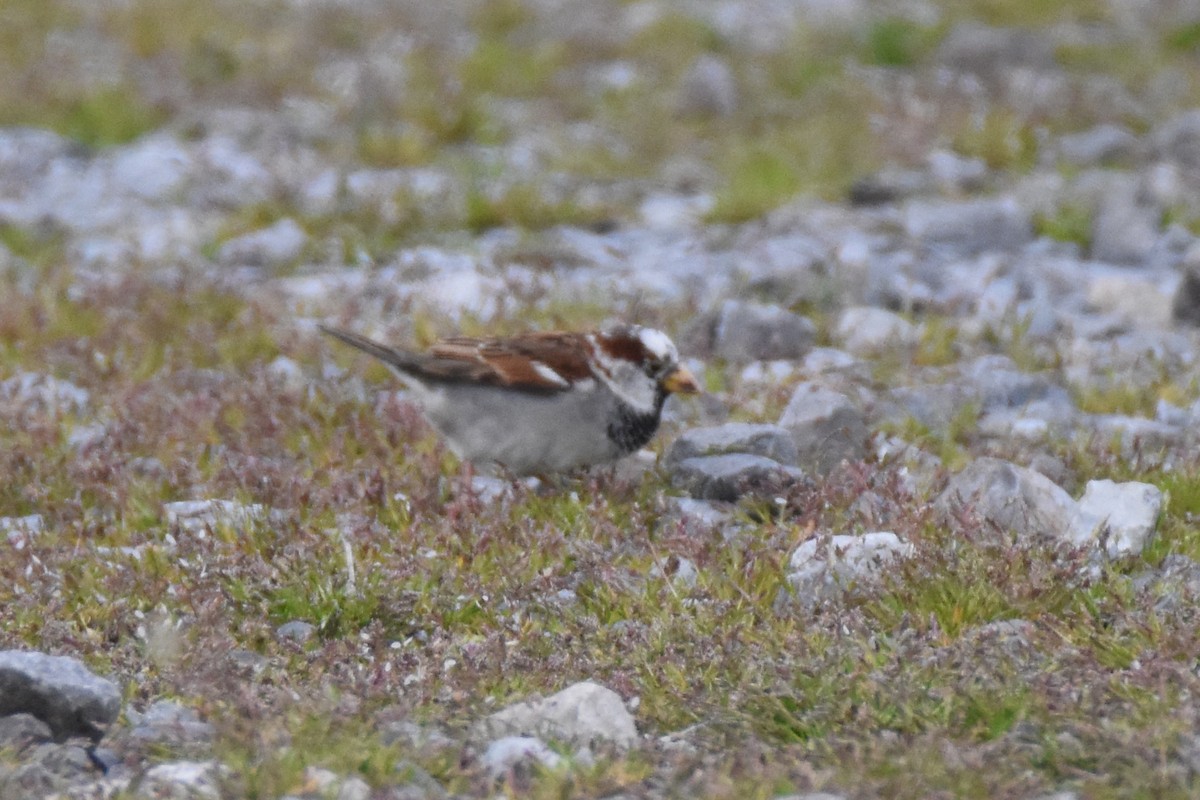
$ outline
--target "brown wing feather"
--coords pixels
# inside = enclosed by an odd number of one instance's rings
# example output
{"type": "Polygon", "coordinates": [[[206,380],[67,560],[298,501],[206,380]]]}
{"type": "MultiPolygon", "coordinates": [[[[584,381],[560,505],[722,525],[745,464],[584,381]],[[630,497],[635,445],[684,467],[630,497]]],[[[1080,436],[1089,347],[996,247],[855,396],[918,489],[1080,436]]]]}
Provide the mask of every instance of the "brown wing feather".
{"type": "Polygon", "coordinates": [[[503,339],[475,339],[464,337],[449,338],[435,343],[428,352],[435,362],[467,362],[482,368],[472,376],[482,382],[539,392],[557,392],[569,388],[567,383],[592,377],[589,362],[591,346],[585,334],[548,332],[523,334],[503,339]],[[562,377],[564,382],[554,380],[538,370],[539,365],[562,377]]]}

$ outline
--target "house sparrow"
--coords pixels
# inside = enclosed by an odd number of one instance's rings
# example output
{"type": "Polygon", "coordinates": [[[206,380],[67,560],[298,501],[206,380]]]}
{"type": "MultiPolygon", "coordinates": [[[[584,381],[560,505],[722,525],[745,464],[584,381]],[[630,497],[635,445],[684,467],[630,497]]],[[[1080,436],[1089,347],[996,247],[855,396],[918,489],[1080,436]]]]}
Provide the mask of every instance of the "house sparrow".
{"type": "Polygon", "coordinates": [[[437,341],[426,354],[391,348],[350,332],[320,326],[324,332],[385,362],[413,392],[427,419],[459,457],[479,466],[497,464],[518,475],[550,473],[615,461],[643,447],[656,432],[667,394],[700,392],[695,377],[679,363],[677,348],[663,332],[636,325],[621,325],[590,333],[551,332],[522,334],[508,338],[479,339],[459,337],[437,341]]]}

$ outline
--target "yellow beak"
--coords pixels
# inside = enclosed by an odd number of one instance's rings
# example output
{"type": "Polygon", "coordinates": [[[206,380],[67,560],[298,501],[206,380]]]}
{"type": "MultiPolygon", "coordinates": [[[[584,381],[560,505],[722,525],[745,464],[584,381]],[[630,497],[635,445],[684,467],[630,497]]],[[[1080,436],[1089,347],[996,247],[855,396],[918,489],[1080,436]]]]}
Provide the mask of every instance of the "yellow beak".
{"type": "Polygon", "coordinates": [[[662,380],[662,385],[668,392],[684,394],[695,394],[701,391],[699,384],[691,372],[683,366],[679,366],[662,380]]]}

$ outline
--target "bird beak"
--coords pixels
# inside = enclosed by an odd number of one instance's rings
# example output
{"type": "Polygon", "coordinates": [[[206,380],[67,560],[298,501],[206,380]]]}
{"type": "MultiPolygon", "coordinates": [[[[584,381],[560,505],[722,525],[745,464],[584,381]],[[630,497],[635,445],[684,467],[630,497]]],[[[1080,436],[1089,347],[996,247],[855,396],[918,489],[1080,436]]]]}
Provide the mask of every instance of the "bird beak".
{"type": "Polygon", "coordinates": [[[701,390],[699,384],[691,372],[683,366],[678,366],[662,380],[662,385],[668,392],[684,394],[698,394],[701,390]]]}

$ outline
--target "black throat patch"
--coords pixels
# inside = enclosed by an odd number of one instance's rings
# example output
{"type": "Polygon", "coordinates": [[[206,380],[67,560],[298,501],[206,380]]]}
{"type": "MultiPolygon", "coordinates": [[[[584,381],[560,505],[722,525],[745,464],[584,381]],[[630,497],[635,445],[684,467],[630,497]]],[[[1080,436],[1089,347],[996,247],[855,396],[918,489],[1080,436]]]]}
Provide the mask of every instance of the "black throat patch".
{"type": "Polygon", "coordinates": [[[622,456],[631,453],[641,448],[650,441],[659,426],[662,408],[667,394],[660,388],[656,395],[654,410],[646,412],[638,411],[622,402],[617,405],[617,419],[607,426],[607,436],[617,446],[622,456]]]}

